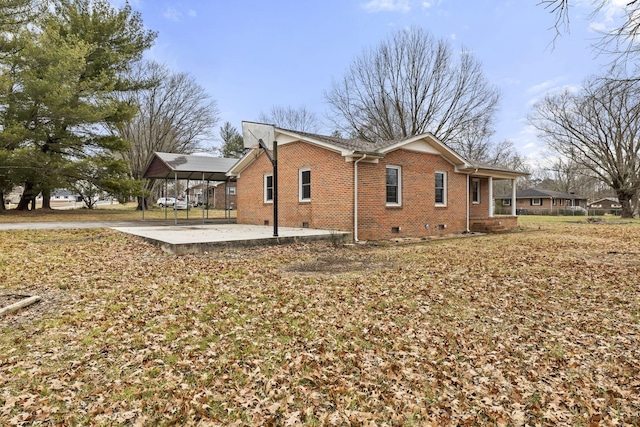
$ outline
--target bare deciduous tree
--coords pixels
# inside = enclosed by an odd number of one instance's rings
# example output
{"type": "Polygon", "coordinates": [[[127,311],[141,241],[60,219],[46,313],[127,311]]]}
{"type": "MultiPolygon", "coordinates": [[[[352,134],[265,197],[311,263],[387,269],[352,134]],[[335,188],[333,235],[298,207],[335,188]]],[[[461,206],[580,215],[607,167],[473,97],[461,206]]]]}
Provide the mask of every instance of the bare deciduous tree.
{"type": "Polygon", "coordinates": [[[499,98],[498,90],[490,85],[482,73],[481,65],[470,52],[464,49],[457,55],[446,39],[436,40],[430,33],[415,27],[397,32],[374,48],[365,51],[354,60],[343,78],[333,82],[332,89],[324,94],[331,108],[333,124],[344,133],[372,141],[389,140],[431,132],[447,144],[459,143],[471,136],[473,141],[480,141],[487,138],[492,132],[491,126],[499,98]]]}
{"type": "Polygon", "coordinates": [[[259,121],[265,123],[269,123],[281,128],[311,133],[317,133],[320,128],[320,122],[316,114],[310,111],[303,104],[296,109],[290,106],[285,107],[281,106],[273,106],[268,113],[261,112],[259,116],[259,121]]]}
{"type": "MultiPolygon", "coordinates": [[[[201,149],[209,149],[201,145],[205,140],[213,136],[219,113],[215,102],[195,80],[190,74],[182,72],[172,72],[164,65],[154,62],[141,63],[136,72],[138,80],[145,80],[151,83],[148,88],[128,94],[130,103],[138,106],[139,112],[133,120],[112,130],[117,135],[130,142],[130,149],[121,154],[129,162],[132,178],[141,179],[144,171],[154,152],[164,152],[188,154],[201,149]]],[[[152,192],[151,184],[148,182],[146,191],[152,192]]]]}
{"type": "Polygon", "coordinates": [[[640,82],[615,76],[614,78],[593,78],[586,80],[580,93],[573,93],[567,90],[557,94],[549,94],[535,106],[529,121],[540,131],[540,136],[549,144],[550,148],[588,170],[614,190],[622,206],[622,216],[626,218],[633,217],[634,203],[640,184],[640,82]]]}
{"type": "MultiPolygon", "coordinates": [[[[614,54],[619,59],[625,60],[629,55],[635,55],[640,53],[640,46],[638,43],[638,36],[640,36],[640,0],[628,0],[624,6],[625,11],[621,24],[609,30],[604,31],[600,40],[596,45],[597,50],[601,52],[614,54]]],[[[554,28],[558,37],[569,30],[570,15],[569,10],[571,5],[577,1],[565,0],[540,0],[537,4],[542,6],[550,12],[554,17],[554,28]]],[[[605,9],[609,6],[614,5],[615,0],[592,0],[592,4],[593,10],[590,17],[594,19],[605,9]]]]}

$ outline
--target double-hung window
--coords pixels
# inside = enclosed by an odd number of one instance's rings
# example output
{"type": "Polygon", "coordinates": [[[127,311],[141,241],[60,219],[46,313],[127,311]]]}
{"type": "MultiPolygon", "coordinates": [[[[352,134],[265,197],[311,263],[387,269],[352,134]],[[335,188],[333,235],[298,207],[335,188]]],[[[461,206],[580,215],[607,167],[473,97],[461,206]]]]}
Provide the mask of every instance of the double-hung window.
{"type": "Polygon", "coordinates": [[[435,174],[435,206],[447,206],[447,176],[446,172],[442,172],[436,171],[435,174]]]}
{"type": "Polygon", "coordinates": [[[264,202],[267,203],[273,203],[273,175],[271,174],[267,174],[269,175],[264,175],[264,202]]]}
{"type": "Polygon", "coordinates": [[[401,168],[398,166],[386,166],[386,206],[401,206],[401,168]]]}
{"type": "Polygon", "coordinates": [[[480,180],[478,179],[472,179],[472,203],[475,204],[479,204],[480,202],[480,180]]]}
{"type": "Polygon", "coordinates": [[[533,198],[529,201],[531,201],[531,206],[541,206],[542,204],[541,198],[533,198]]]}
{"type": "Polygon", "coordinates": [[[299,170],[299,201],[304,202],[311,201],[311,172],[309,168],[304,168],[299,170]]]}

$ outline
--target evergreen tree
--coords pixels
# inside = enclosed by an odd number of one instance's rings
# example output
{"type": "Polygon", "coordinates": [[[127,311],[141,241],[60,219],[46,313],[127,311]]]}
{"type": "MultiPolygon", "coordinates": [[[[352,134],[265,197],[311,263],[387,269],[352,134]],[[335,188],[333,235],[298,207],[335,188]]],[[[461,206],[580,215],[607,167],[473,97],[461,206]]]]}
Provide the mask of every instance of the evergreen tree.
{"type": "Polygon", "coordinates": [[[107,0],[58,0],[54,7],[41,14],[32,24],[14,32],[12,40],[21,47],[2,58],[1,125],[0,145],[9,161],[8,167],[19,165],[11,174],[23,178],[24,190],[18,209],[26,210],[31,200],[39,193],[43,193],[43,207],[49,207],[49,195],[54,189],[74,182],[82,172],[82,165],[125,147],[128,142],[104,132],[104,126],[130,119],[136,112],[136,107],[117,98],[114,94],[140,89],[141,82],[127,78],[127,71],[153,43],[156,34],[144,29],[140,16],[128,6],[116,10],[107,0]]]}
{"type": "Polygon", "coordinates": [[[223,145],[221,149],[221,156],[227,158],[241,158],[244,152],[244,146],[243,137],[239,133],[235,127],[231,125],[231,123],[227,121],[220,128],[220,136],[223,142],[223,145]]]}

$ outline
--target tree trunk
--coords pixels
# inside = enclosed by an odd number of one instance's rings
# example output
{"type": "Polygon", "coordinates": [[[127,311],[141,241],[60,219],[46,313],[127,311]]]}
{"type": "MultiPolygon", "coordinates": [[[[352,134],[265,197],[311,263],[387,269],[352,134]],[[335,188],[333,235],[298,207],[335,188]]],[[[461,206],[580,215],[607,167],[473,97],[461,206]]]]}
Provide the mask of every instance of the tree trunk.
{"type": "MultiPolygon", "coordinates": [[[[34,192],[34,185],[30,182],[26,182],[24,186],[24,190],[22,194],[16,210],[23,211],[29,211],[29,204],[31,203],[32,199],[35,200],[35,195],[31,194],[34,192]]],[[[35,203],[34,208],[35,210],[35,203]]]]}
{"type": "Polygon", "coordinates": [[[4,192],[0,192],[0,212],[6,211],[5,202],[4,192]]]}
{"type": "Polygon", "coordinates": [[[42,190],[42,209],[46,209],[51,210],[51,195],[50,190],[42,190]]]}
{"type": "Polygon", "coordinates": [[[149,198],[150,197],[146,197],[144,198],[140,196],[137,196],[137,205],[138,203],[136,210],[141,211],[143,208],[142,204],[144,201],[144,210],[148,210],[150,205],[149,198]]]}
{"type": "Polygon", "coordinates": [[[621,190],[617,190],[616,192],[620,203],[622,207],[621,216],[623,218],[633,218],[634,213],[634,209],[632,205],[632,202],[634,199],[635,194],[629,191],[621,190]]]}

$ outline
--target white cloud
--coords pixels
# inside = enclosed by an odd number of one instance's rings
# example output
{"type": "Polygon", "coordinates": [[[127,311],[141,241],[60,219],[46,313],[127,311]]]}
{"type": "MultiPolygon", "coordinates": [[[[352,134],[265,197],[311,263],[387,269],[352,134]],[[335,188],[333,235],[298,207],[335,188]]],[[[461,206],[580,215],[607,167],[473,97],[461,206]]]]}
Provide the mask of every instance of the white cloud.
{"type": "Polygon", "coordinates": [[[163,13],[163,15],[166,19],[171,20],[177,22],[181,21],[182,17],[182,13],[176,9],[172,7],[168,7],[163,13]]]}
{"type": "Polygon", "coordinates": [[[427,9],[433,6],[433,3],[428,1],[423,1],[422,3],[422,7],[425,9],[427,9]]]}
{"type": "Polygon", "coordinates": [[[169,7],[163,12],[163,16],[167,19],[176,22],[181,22],[186,14],[187,17],[193,18],[197,17],[197,13],[194,9],[190,9],[183,13],[183,11],[175,7],[169,7]]]}
{"type": "Polygon", "coordinates": [[[541,83],[534,85],[527,89],[527,93],[530,94],[538,94],[543,93],[549,90],[554,87],[556,87],[561,79],[560,78],[556,78],[554,79],[545,81],[541,83]]]}
{"type": "Polygon", "coordinates": [[[624,17],[625,13],[625,8],[629,2],[629,0],[608,0],[610,1],[603,2],[600,10],[596,17],[598,19],[589,25],[589,30],[596,32],[608,32],[618,26],[615,22],[624,17]]]}
{"type": "Polygon", "coordinates": [[[371,13],[384,12],[401,12],[406,13],[411,10],[411,6],[409,0],[371,0],[368,2],[361,5],[366,10],[371,13]]]}

